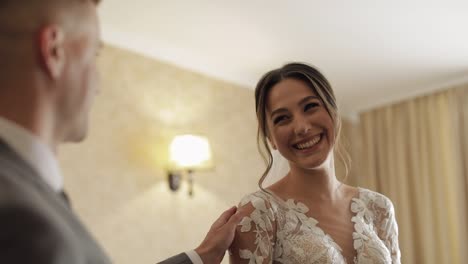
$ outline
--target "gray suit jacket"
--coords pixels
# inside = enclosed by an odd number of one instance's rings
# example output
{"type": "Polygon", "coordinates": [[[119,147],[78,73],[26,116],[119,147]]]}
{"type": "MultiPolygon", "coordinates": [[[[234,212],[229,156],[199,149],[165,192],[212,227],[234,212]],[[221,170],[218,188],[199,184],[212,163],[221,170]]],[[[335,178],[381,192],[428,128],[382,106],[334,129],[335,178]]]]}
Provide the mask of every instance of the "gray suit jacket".
{"type": "Polygon", "coordinates": [[[175,256],[163,261],[158,263],[159,264],[192,264],[191,260],[188,257],[185,253],[181,253],[181,254],[175,256]]]}
{"type": "MultiPolygon", "coordinates": [[[[35,171],[14,152],[0,138],[0,263],[11,264],[105,264],[112,263],[107,256],[70,208],[64,199],[53,190],[39,177],[35,171]]],[[[186,254],[180,254],[161,263],[169,264],[180,264],[191,263],[186,254]]]]}

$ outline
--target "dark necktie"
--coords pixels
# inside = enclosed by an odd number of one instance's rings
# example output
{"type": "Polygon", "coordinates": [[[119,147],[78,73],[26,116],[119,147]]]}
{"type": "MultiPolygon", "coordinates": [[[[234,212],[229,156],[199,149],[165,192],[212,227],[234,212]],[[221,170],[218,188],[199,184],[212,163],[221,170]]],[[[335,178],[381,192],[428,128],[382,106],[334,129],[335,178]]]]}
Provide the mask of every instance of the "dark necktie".
{"type": "Polygon", "coordinates": [[[67,206],[71,208],[71,204],[68,196],[66,192],[62,190],[63,191],[59,192],[60,197],[61,197],[67,206]]]}

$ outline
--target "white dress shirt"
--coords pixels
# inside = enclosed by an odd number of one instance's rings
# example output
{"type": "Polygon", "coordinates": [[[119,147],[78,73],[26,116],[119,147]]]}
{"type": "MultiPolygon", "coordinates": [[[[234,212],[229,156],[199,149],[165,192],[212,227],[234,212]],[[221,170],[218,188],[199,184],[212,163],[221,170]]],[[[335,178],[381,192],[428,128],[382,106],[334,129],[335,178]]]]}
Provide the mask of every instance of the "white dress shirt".
{"type": "Polygon", "coordinates": [[[190,259],[194,264],[203,264],[203,262],[199,255],[197,254],[195,250],[190,250],[192,251],[185,252],[190,259]]]}
{"type": "Polygon", "coordinates": [[[15,152],[35,170],[39,175],[54,191],[59,192],[63,190],[63,180],[57,160],[50,147],[43,143],[38,137],[19,125],[0,116],[0,138],[15,152]]]}

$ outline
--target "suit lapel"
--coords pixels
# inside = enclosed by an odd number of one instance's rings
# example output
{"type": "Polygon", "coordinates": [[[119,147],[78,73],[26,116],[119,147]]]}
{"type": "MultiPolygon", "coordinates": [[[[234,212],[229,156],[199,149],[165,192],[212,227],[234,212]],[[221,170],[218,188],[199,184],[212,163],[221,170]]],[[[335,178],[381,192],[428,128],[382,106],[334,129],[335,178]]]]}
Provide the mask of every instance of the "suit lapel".
{"type": "Polygon", "coordinates": [[[13,173],[19,177],[16,181],[26,181],[30,185],[34,186],[37,191],[45,193],[45,196],[54,197],[53,199],[57,201],[68,209],[70,203],[67,196],[66,200],[58,193],[53,190],[50,185],[45,182],[34,169],[15,152],[0,138],[0,166],[3,171],[9,171],[13,173]]]}

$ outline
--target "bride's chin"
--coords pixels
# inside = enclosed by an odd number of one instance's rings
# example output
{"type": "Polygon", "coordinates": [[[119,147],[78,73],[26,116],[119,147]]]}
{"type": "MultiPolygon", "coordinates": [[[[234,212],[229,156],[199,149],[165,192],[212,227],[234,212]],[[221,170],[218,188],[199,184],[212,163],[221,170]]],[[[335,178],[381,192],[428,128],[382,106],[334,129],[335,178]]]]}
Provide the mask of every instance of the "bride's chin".
{"type": "Polygon", "coordinates": [[[304,163],[302,167],[306,170],[315,171],[317,170],[330,169],[334,168],[333,155],[328,155],[318,160],[316,160],[305,164],[304,163]]]}

